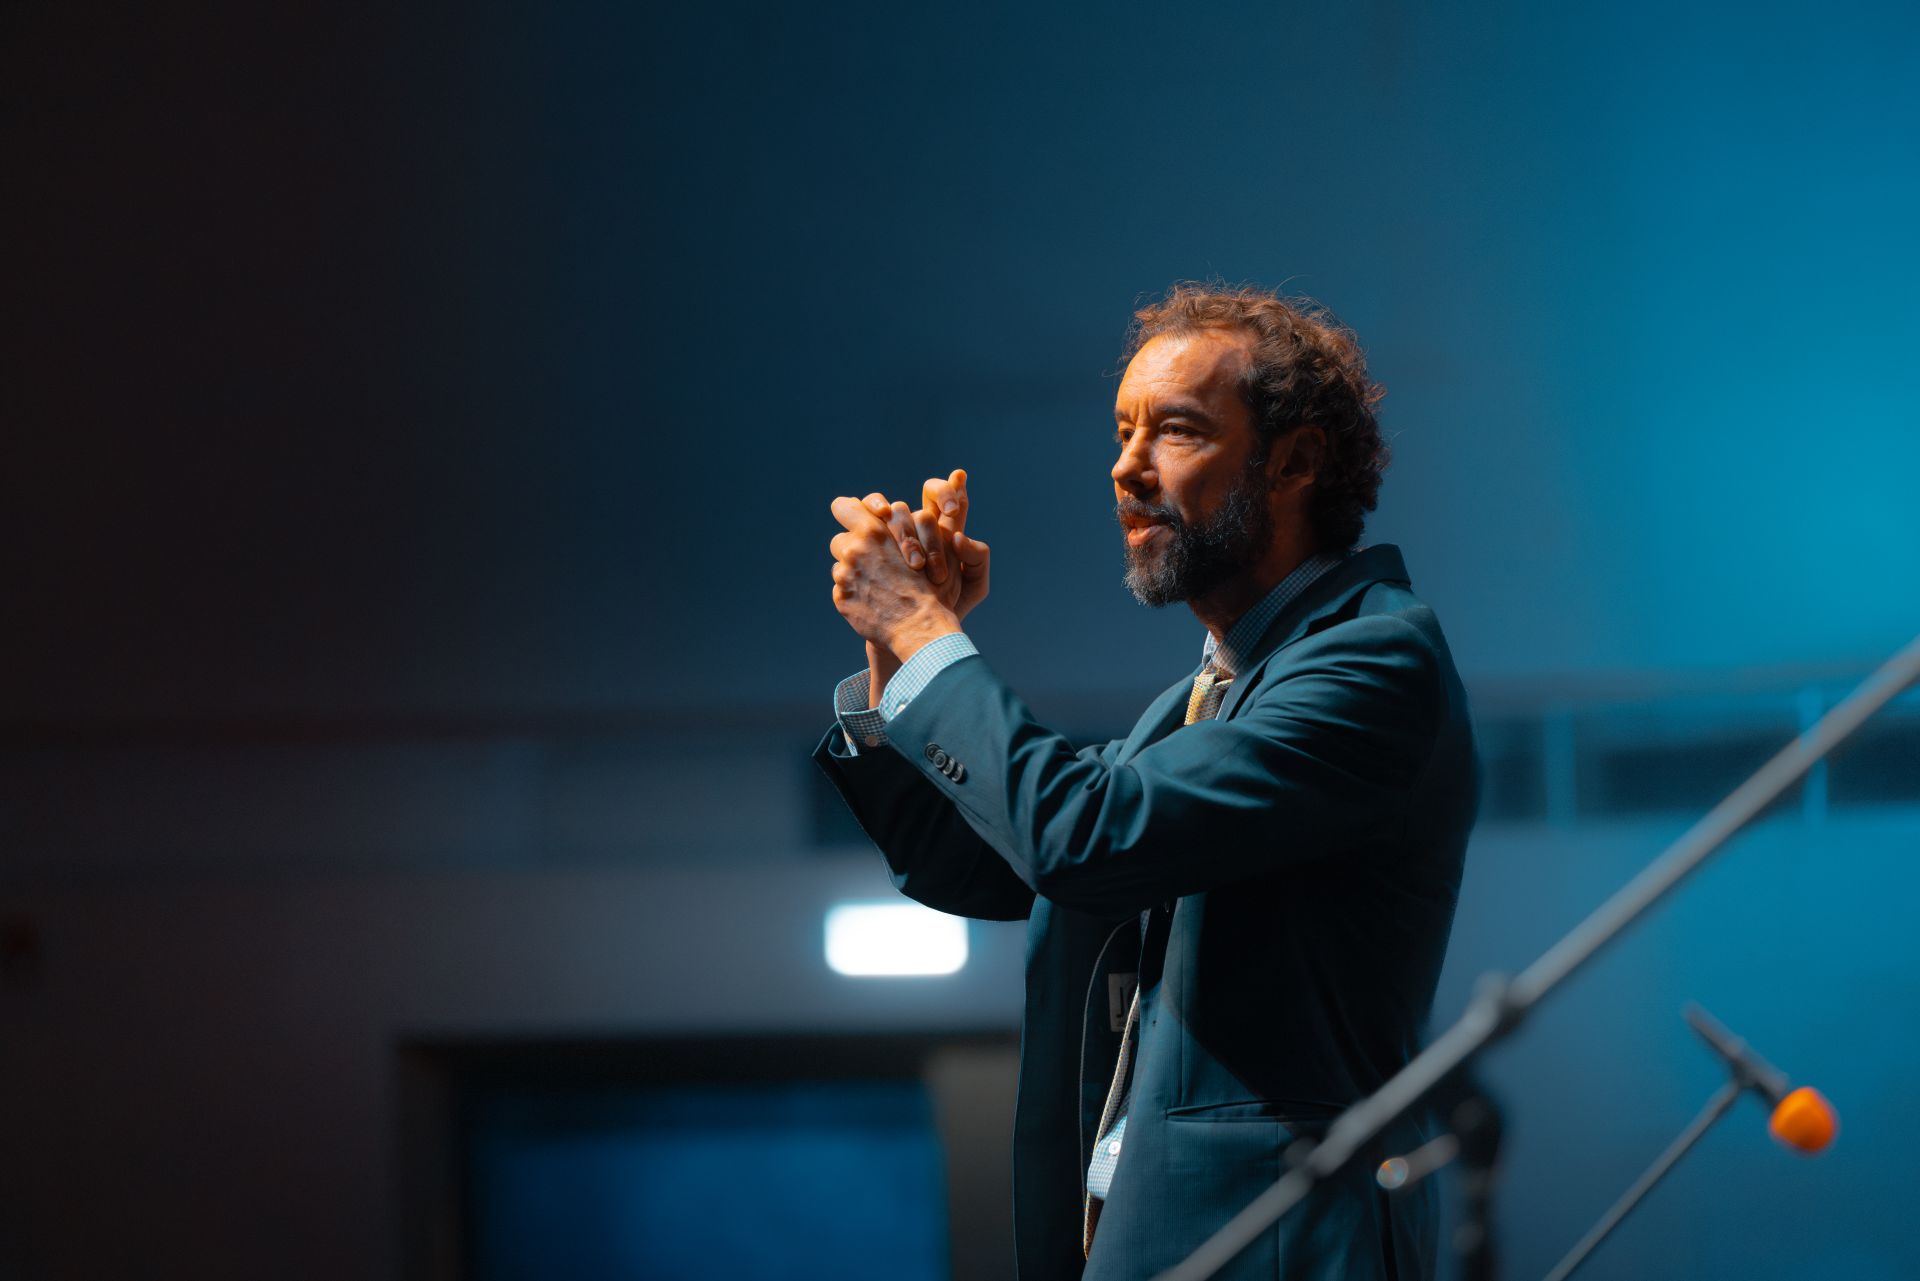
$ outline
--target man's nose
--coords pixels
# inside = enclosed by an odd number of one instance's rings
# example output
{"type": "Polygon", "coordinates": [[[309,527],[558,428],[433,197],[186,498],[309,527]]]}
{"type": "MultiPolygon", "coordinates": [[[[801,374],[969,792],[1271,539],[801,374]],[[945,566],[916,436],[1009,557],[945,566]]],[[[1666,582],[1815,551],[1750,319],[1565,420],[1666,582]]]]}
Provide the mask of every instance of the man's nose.
{"type": "Polygon", "coordinates": [[[1137,497],[1153,492],[1157,487],[1157,476],[1146,441],[1144,433],[1137,433],[1129,443],[1123,446],[1111,474],[1116,486],[1137,497]]]}

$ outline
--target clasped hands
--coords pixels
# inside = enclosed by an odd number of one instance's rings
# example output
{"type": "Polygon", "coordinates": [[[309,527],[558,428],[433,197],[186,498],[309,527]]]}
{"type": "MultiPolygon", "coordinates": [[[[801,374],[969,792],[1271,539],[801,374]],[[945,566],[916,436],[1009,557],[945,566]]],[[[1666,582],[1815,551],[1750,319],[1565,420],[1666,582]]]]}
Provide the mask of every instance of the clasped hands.
{"type": "Polygon", "coordinates": [[[883,678],[934,638],[960,630],[960,622],[988,593],[989,547],[965,533],[968,504],[965,470],[955,470],[948,479],[930,478],[923,486],[923,506],[917,511],[876,491],[862,499],[838,497],[830,509],[844,530],[831,540],[834,605],[852,628],[867,641],[870,664],[883,678]]]}

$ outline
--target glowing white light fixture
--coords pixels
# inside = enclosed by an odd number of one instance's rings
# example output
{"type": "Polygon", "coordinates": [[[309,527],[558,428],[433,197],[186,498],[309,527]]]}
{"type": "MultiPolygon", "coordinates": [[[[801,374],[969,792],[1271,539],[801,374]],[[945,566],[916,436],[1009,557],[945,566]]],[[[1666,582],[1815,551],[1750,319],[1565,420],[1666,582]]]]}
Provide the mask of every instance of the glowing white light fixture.
{"type": "Polygon", "coordinates": [[[828,965],[837,973],[849,976],[935,976],[952,974],[963,968],[968,956],[966,921],[909,902],[846,903],[830,908],[825,919],[825,949],[828,965]]]}

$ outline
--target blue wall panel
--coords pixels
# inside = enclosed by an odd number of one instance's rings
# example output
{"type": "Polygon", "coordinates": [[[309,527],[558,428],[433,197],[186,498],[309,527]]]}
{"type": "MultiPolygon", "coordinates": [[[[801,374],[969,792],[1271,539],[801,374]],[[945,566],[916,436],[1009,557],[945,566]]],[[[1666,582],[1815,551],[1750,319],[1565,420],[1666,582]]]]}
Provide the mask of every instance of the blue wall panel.
{"type": "Polygon", "coordinates": [[[477,1103],[468,1128],[472,1275],[480,1281],[542,1281],[559,1278],[694,1281],[723,1277],[744,1281],[831,1277],[862,1281],[943,1281],[947,1274],[945,1193],[940,1148],[927,1095],[917,1083],[804,1083],[576,1091],[544,1097],[504,1094],[477,1103]]]}

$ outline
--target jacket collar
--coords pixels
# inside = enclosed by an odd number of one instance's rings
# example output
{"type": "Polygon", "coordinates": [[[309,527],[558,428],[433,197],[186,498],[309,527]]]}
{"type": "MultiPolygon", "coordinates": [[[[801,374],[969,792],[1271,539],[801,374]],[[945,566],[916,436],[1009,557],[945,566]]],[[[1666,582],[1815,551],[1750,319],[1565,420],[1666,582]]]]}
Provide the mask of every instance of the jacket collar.
{"type": "MultiPolygon", "coordinates": [[[[1399,548],[1382,543],[1356,553],[1322,575],[1276,615],[1258,641],[1250,649],[1242,671],[1230,685],[1215,719],[1226,719],[1250,687],[1257,683],[1260,668],[1272,655],[1301,636],[1318,620],[1337,611],[1353,597],[1379,581],[1410,585],[1399,548]]],[[[1117,759],[1124,761],[1182,724],[1194,677],[1201,669],[1197,667],[1150,704],[1123,745],[1117,759]]]]}
{"type": "Polygon", "coordinates": [[[1261,667],[1271,656],[1305,635],[1315,622],[1337,612],[1359,594],[1381,581],[1409,587],[1410,583],[1399,548],[1390,544],[1377,544],[1349,556],[1340,565],[1327,571],[1275,617],[1246,659],[1244,671],[1229,685],[1216,719],[1227,719],[1257,680],[1261,667]]]}

